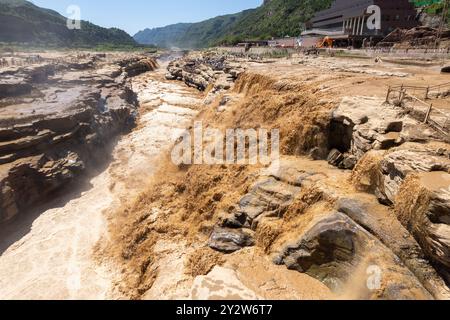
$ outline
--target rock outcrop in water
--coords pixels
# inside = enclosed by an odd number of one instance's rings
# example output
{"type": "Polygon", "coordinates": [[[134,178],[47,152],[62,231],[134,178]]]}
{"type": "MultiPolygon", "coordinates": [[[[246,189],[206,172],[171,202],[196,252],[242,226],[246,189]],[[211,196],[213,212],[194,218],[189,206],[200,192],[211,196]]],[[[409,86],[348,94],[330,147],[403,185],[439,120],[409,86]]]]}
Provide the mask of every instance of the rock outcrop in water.
{"type": "Polygon", "coordinates": [[[346,157],[353,156],[359,160],[363,156],[370,150],[388,150],[401,145],[406,142],[422,142],[434,139],[441,139],[439,135],[424,124],[419,122],[408,116],[404,109],[396,107],[385,105],[381,99],[369,97],[345,97],[333,113],[333,116],[331,121],[330,146],[336,149],[345,155],[341,160],[332,164],[339,166],[346,157]]]}
{"type": "MultiPolygon", "coordinates": [[[[200,54],[196,55],[189,55],[183,58],[171,62],[168,67],[168,72],[166,76],[167,80],[178,80],[183,81],[188,85],[202,91],[209,89],[211,94],[223,92],[231,88],[234,82],[244,70],[239,64],[227,60],[224,56],[211,54],[200,54]]],[[[206,100],[212,101],[212,97],[206,100]]]]}
{"type": "Polygon", "coordinates": [[[441,145],[425,145],[414,143],[409,143],[402,146],[386,152],[379,152],[373,151],[366,154],[355,169],[354,176],[355,184],[361,189],[372,191],[378,198],[380,202],[393,206],[399,220],[415,237],[429,258],[443,268],[437,267],[445,272],[450,266],[449,254],[450,224],[449,216],[450,206],[449,188],[450,184],[450,158],[447,150],[441,145]]]}
{"type": "Polygon", "coordinates": [[[449,217],[450,207],[449,189],[450,183],[450,151],[446,142],[448,138],[412,117],[402,108],[384,105],[382,100],[365,97],[346,97],[334,112],[331,124],[330,145],[335,148],[328,158],[329,163],[343,169],[348,158],[353,156],[358,162],[353,172],[353,182],[359,190],[375,194],[381,204],[393,207],[398,219],[415,238],[426,255],[445,276],[450,265],[449,255],[450,223],[449,217]]]}
{"type": "Polygon", "coordinates": [[[0,76],[0,222],[7,221],[36,204],[44,201],[50,194],[67,185],[88,168],[93,168],[104,162],[107,155],[106,148],[117,135],[133,126],[136,114],[137,100],[127,77],[155,69],[157,63],[152,59],[143,57],[121,58],[114,62],[99,55],[82,61],[72,61],[46,62],[40,65],[5,69],[0,76]]]}

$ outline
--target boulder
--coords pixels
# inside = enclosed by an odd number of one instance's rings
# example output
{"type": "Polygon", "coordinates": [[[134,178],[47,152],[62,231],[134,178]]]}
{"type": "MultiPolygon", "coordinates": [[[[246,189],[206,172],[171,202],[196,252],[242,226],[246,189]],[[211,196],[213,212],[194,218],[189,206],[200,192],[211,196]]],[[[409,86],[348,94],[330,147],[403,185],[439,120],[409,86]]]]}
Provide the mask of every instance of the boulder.
{"type": "Polygon", "coordinates": [[[254,242],[252,233],[250,230],[238,229],[233,229],[216,227],[213,231],[211,235],[208,243],[209,247],[215,250],[226,253],[231,253],[239,250],[245,247],[253,246],[254,242]]]}
{"type": "Polygon", "coordinates": [[[377,145],[380,146],[376,149],[387,150],[399,145],[402,144],[403,140],[398,132],[392,132],[385,134],[381,134],[376,137],[377,145]]]}
{"type": "Polygon", "coordinates": [[[332,149],[334,150],[331,150],[328,156],[327,160],[329,164],[338,167],[344,160],[344,155],[338,150],[336,149],[332,149]]]}
{"type": "Polygon", "coordinates": [[[256,228],[259,220],[265,217],[280,217],[283,215],[284,211],[292,202],[295,196],[300,191],[299,187],[287,184],[283,181],[279,181],[273,177],[263,177],[256,183],[252,187],[249,193],[243,196],[239,202],[239,206],[235,214],[238,217],[244,215],[246,218],[246,225],[251,227],[254,231],[256,228]]]}

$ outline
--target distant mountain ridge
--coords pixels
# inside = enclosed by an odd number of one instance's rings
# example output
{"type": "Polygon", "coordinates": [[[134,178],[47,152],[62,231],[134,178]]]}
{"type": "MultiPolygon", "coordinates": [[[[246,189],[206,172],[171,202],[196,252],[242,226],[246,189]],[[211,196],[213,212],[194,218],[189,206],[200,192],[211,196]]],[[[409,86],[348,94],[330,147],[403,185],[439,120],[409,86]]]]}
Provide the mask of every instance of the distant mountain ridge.
{"type": "Polygon", "coordinates": [[[182,38],[192,24],[190,23],[179,23],[164,27],[151,29],[147,29],[140,31],[134,35],[134,39],[139,43],[146,44],[156,44],[163,47],[172,47],[176,44],[180,43],[182,38]]]}
{"type": "Polygon", "coordinates": [[[267,39],[273,37],[298,36],[303,29],[303,25],[313,16],[315,12],[322,10],[330,6],[333,0],[265,0],[261,6],[255,9],[251,9],[234,14],[221,16],[196,23],[186,23],[171,25],[165,27],[152,29],[146,29],[137,33],[134,37],[137,42],[144,44],[153,44],[165,47],[196,48],[206,47],[222,43],[227,43],[231,44],[236,43],[245,39],[267,39]]]}
{"type": "Polygon", "coordinates": [[[148,45],[152,44],[163,47],[196,48],[206,47],[213,44],[224,35],[224,31],[234,26],[234,25],[248,13],[245,11],[241,13],[221,16],[210,19],[197,23],[181,23],[167,26],[162,28],[148,29],[138,32],[133,38],[139,43],[148,45]]]}
{"type": "Polygon", "coordinates": [[[28,1],[22,0],[0,0],[0,42],[11,43],[26,43],[36,45],[44,45],[72,47],[88,47],[104,45],[119,46],[133,46],[137,45],[136,41],[128,34],[124,31],[116,28],[103,28],[86,21],[81,21],[81,30],[71,30],[67,28],[67,18],[52,10],[39,7],[28,1]]]}

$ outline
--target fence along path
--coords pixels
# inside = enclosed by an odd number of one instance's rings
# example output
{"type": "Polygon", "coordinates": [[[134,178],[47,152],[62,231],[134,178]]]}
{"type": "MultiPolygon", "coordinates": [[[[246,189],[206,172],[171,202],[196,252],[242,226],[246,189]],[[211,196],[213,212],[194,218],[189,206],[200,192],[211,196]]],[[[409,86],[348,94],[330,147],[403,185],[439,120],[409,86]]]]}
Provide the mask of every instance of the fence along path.
{"type": "Polygon", "coordinates": [[[450,114],[439,109],[432,104],[425,101],[429,99],[433,96],[439,97],[439,96],[450,93],[450,82],[434,86],[420,87],[422,86],[407,86],[403,85],[399,86],[390,86],[387,93],[386,100],[387,103],[391,104],[391,99],[396,98],[399,105],[409,109],[411,116],[419,121],[429,125],[449,138],[450,132],[450,114]],[[417,97],[422,96],[423,100],[417,97]],[[403,103],[405,102],[410,102],[407,104],[403,103]]]}

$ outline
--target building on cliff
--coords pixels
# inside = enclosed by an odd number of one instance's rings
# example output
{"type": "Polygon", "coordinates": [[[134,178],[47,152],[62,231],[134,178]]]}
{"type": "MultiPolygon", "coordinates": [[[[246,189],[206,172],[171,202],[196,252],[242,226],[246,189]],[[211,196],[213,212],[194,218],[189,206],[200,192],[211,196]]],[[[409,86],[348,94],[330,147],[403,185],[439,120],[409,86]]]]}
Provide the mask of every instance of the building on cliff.
{"type": "Polygon", "coordinates": [[[318,12],[310,22],[308,30],[302,33],[303,38],[309,39],[304,43],[311,43],[324,37],[332,38],[338,44],[360,46],[367,41],[371,41],[375,43],[381,40],[390,33],[397,28],[406,29],[411,29],[419,24],[416,18],[417,12],[413,4],[408,0],[335,0],[329,9],[318,12]],[[367,22],[373,13],[368,9],[372,6],[378,6],[381,10],[381,18],[379,28],[372,28],[367,22]]]}

